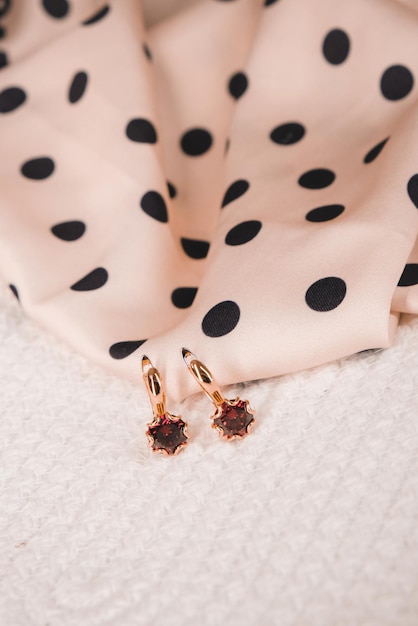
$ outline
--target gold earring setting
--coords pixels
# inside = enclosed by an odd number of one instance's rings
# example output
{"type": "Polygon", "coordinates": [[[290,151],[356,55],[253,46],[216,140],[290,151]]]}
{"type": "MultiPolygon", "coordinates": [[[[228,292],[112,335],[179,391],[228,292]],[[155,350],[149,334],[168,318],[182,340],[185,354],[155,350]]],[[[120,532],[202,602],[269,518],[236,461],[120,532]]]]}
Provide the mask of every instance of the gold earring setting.
{"type": "Polygon", "coordinates": [[[157,451],[169,456],[178,454],[188,443],[187,424],[180,416],[175,416],[167,412],[165,407],[166,399],[161,377],[158,371],[152,364],[148,357],[145,354],[142,358],[142,367],[144,383],[148,393],[153,412],[154,419],[148,426],[146,433],[149,441],[149,444],[153,451],[157,451]]]}
{"type": "Polygon", "coordinates": [[[238,397],[232,400],[225,399],[219,389],[214,378],[208,368],[201,362],[187,349],[183,347],[182,352],[183,358],[189,370],[205,393],[216,407],[216,412],[210,417],[213,420],[212,427],[218,431],[221,436],[228,440],[241,438],[248,435],[255,421],[254,415],[255,413],[250,406],[248,400],[242,400],[238,397]]]}

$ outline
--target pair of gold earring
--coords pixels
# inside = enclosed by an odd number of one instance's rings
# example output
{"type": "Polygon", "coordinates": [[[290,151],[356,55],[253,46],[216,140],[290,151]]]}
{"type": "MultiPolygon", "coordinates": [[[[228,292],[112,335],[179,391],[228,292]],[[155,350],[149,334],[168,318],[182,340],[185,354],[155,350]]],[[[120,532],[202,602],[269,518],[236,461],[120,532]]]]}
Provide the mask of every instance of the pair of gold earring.
{"type": "MultiPolygon", "coordinates": [[[[243,437],[249,433],[255,420],[254,413],[247,400],[242,400],[238,397],[232,400],[225,399],[208,368],[188,350],[183,347],[182,356],[188,369],[205,393],[215,406],[215,413],[211,416],[213,428],[217,430],[223,438],[230,440],[243,437]]],[[[167,455],[174,455],[181,451],[188,443],[187,423],[181,417],[170,414],[166,409],[166,402],[165,393],[160,374],[147,356],[143,355],[142,362],[143,379],[149,396],[153,412],[153,420],[148,426],[146,433],[151,449],[167,455]]]]}

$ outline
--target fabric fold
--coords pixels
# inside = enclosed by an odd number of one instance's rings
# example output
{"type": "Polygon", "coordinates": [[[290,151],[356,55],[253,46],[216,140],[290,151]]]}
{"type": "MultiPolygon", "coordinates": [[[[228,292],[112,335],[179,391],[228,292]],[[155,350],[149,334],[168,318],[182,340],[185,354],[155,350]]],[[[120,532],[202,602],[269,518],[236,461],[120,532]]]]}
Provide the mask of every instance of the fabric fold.
{"type": "Polygon", "coordinates": [[[140,357],[145,350],[165,377],[168,394],[178,399],[196,391],[182,363],[181,349],[184,345],[209,364],[221,385],[303,370],[361,350],[390,346],[400,313],[418,313],[418,153],[417,80],[418,72],[418,13],[396,0],[355,0],[348,5],[330,0],[205,0],[184,6],[151,28],[145,27],[140,4],[133,0],[102,2],[71,0],[32,2],[13,3],[1,19],[0,122],[0,272],[27,313],[81,353],[117,375],[140,381],[140,357]]]}

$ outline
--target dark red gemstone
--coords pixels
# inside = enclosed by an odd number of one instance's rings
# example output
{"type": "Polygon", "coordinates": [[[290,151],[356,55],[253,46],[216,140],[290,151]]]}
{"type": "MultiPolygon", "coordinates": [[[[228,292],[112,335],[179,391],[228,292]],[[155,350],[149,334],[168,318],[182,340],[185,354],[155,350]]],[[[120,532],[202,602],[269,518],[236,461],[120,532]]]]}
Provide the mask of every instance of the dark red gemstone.
{"type": "Polygon", "coordinates": [[[179,448],[185,445],[187,441],[187,437],[184,431],[186,427],[186,423],[182,419],[178,418],[172,419],[167,413],[158,418],[158,423],[149,426],[147,433],[152,439],[152,446],[153,450],[161,450],[170,455],[175,454],[179,448]]]}
{"type": "Polygon", "coordinates": [[[247,410],[248,402],[239,400],[235,405],[225,402],[220,406],[221,413],[218,417],[214,418],[213,423],[216,428],[221,431],[221,434],[227,438],[231,438],[235,436],[242,437],[249,433],[248,428],[254,421],[254,415],[247,410]]]}

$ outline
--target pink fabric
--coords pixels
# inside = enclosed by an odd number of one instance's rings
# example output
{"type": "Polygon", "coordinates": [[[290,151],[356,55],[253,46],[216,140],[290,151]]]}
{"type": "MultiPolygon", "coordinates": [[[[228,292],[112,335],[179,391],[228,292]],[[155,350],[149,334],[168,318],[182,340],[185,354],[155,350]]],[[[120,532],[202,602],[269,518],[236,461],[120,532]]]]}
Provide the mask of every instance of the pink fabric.
{"type": "Polygon", "coordinates": [[[15,0],[3,13],[0,47],[0,271],[28,314],[79,351],[117,375],[140,381],[140,357],[145,350],[164,376],[168,393],[178,399],[197,390],[182,361],[181,346],[186,346],[207,363],[221,384],[271,376],[307,368],[365,349],[389,346],[401,312],[418,313],[418,171],[418,13],[397,0],[202,0],[146,29],[139,0],[120,0],[106,3],[93,0],[15,0]]]}

